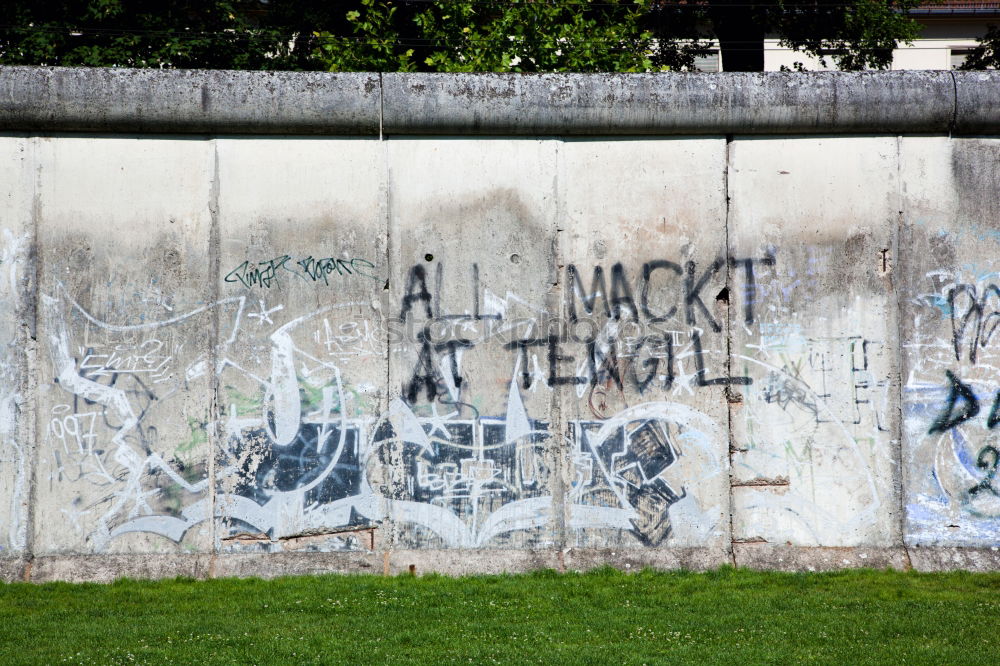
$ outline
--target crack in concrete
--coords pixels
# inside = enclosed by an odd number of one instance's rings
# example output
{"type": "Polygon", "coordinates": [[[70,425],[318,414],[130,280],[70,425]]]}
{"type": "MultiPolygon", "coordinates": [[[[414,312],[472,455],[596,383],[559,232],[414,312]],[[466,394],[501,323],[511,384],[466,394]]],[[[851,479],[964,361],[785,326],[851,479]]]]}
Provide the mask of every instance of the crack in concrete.
{"type": "MultiPolygon", "coordinates": [[[[223,414],[220,404],[220,384],[218,368],[218,348],[220,336],[220,308],[213,308],[208,352],[210,365],[210,392],[209,415],[210,421],[213,425],[209,432],[208,475],[209,536],[211,545],[209,568],[209,576],[214,578],[216,561],[220,545],[218,541],[216,518],[217,489],[216,468],[215,462],[216,452],[220,450],[225,437],[222,424],[223,414]]],[[[219,156],[217,139],[211,139],[213,170],[208,204],[210,220],[208,247],[210,281],[208,302],[215,303],[220,301],[221,258],[221,239],[219,197],[220,191],[219,156]]]]}
{"type": "MultiPolygon", "coordinates": [[[[41,245],[39,241],[39,229],[42,213],[41,193],[42,163],[38,158],[38,137],[30,137],[29,142],[33,173],[32,185],[33,189],[30,216],[31,245],[28,270],[31,282],[26,287],[26,308],[23,314],[24,320],[31,321],[27,339],[23,340],[25,347],[24,367],[27,374],[25,389],[27,396],[36,396],[39,372],[37,338],[39,322],[39,309],[37,305],[41,271],[41,245]]],[[[35,509],[37,501],[39,449],[37,434],[41,431],[40,414],[35,401],[30,398],[24,398],[32,416],[17,424],[15,432],[20,431],[26,442],[31,442],[23,453],[28,470],[26,477],[28,498],[24,511],[24,545],[26,561],[24,572],[24,581],[31,581],[35,546],[35,509]]]]}
{"type": "Polygon", "coordinates": [[[790,486],[790,481],[788,477],[779,477],[770,478],[764,477],[759,477],[744,481],[731,481],[731,487],[763,487],[786,486],[790,486]]]}
{"type": "MultiPolygon", "coordinates": [[[[732,544],[736,542],[733,536],[734,526],[733,459],[734,451],[736,447],[733,430],[733,405],[742,402],[742,397],[737,401],[729,383],[723,388],[726,399],[726,406],[729,476],[730,483],[728,512],[729,516],[729,544],[728,553],[732,565],[736,566],[736,554],[732,544]]],[[[728,133],[725,137],[723,180],[723,190],[725,198],[724,228],[725,232],[725,250],[727,257],[733,256],[730,234],[731,197],[730,176],[732,153],[733,135],[728,133]]],[[[726,314],[726,378],[731,381],[732,377],[732,350],[733,316],[728,297],[725,302],[726,314]]],[[[732,293],[732,272],[728,259],[725,263],[725,287],[727,295],[732,293]]]]}

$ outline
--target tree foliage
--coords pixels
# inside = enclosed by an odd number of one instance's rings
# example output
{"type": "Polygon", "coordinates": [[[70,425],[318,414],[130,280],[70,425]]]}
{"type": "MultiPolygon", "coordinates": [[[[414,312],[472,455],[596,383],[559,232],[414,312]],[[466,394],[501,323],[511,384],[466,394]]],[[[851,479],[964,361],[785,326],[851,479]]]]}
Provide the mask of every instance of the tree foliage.
{"type": "Polygon", "coordinates": [[[868,69],[887,69],[891,64],[893,50],[900,41],[909,43],[919,35],[920,25],[906,16],[906,11],[920,4],[926,4],[925,0],[854,0],[848,3],[841,3],[830,0],[819,2],[812,0],[782,0],[782,10],[774,13],[770,29],[781,37],[782,45],[819,57],[824,66],[828,57],[835,61],[839,69],[853,71],[868,69]]]}
{"type": "Polygon", "coordinates": [[[922,0],[236,0],[6,0],[0,3],[0,64],[21,64],[253,69],[313,69],[383,71],[653,71],[686,68],[713,43],[718,43],[727,70],[763,70],[764,35],[778,35],[783,45],[833,61],[842,69],[887,68],[896,43],[913,39],[919,28],[904,12],[922,0]]]}
{"type": "Polygon", "coordinates": [[[989,24],[987,32],[984,36],[978,39],[979,46],[973,49],[959,69],[965,70],[980,70],[1000,68],[1000,27],[989,24]]]}
{"type": "Polygon", "coordinates": [[[49,0],[42,2],[27,0],[6,0],[0,10],[0,63],[12,64],[203,68],[258,68],[266,65],[266,56],[272,45],[250,30],[252,4],[238,0],[164,0],[158,3],[147,3],[124,0],[49,0]]]}
{"type": "Polygon", "coordinates": [[[361,7],[346,14],[352,25],[352,34],[342,37],[326,31],[319,34],[319,57],[331,70],[386,69],[462,72],[608,71],[635,72],[689,65],[706,44],[695,41],[680,42],[656,40],[648,22],[651,1],[604,0],[600,2],[572,1],[547,2],[528,0],[456,0],[449,2],[393,2],[385,0],[360,0],[361,7]]]}
{"type": "Polygon", "coordinates": [[[764,67],[764,39],[768,36],[778,36],[781,45],[818,58],[824,66],[831,60],[842,70],[887,69],[892,61],[892,51],[899,42],[909,42],[919,35],[919,25],[906,15],[906,11],[920,4],[926,4],[928,0],[707,0],[692,7],[665,0],[654,13],[663,13],[667,27],[676,22],[677,9],[685,7],[699,16],[697,23],[712,37],[718,40],[725,68],[731,71],[762,71],[764,67]]]}

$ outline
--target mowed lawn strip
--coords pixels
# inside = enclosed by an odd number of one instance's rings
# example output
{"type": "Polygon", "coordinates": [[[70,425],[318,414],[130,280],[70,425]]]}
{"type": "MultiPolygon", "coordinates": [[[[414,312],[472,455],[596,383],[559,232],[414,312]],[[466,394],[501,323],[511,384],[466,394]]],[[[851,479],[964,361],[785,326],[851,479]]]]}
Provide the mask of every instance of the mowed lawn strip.
{"type": "Polygon", "coordinates": [[[1000,574],[945,573],[927,574],[864,570],[802,574],[723,569],[706,573],[646,571],[628,574],[609,569],[582,574],[543,572],[513,576],[442,577],[317,576],[269,580],[249,579],[138,581],[124,580],[111,584],[0,584],[0,663],[151,663],[516,663],[577,664],[707,663],[727,664],[844,663],[997,663],[1000,658],[996,636],[1000,610],[1000,574]]]}

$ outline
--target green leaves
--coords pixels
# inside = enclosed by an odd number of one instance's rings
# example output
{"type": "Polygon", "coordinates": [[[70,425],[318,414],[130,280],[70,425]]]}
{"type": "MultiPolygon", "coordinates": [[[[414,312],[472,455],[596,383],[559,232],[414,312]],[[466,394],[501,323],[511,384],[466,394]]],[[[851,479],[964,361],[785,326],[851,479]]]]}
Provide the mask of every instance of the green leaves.
{"type": "Polygon", "coordinates": [[[1000,68],[1000,28],[995,25],[989,25],[987,33],[981,38],[977,40],[980,44],[968,55],[960,70],[980,70],[1000,68]]]}
{"type": "MultiPolygon", "coordinates": [[[[354,0],[161,0],[155,4],[124,0],[8,0],[0,4],[0,64],[13,64],[242,69],[319,69],[337,71],[548,72],[638,72],[688,68],[721,39],[724,65],[734,68],[741,53],[763,49],[763,34],[777,34],[786,46],[833,61],[843,69],[888,68],[895,44],[917,37],[918,26],[905,12],[922,0],[849,0],[828,3],[811,0],[708,0],[702,3],[653,0],[354,0]]],[[[969,59],[970,68],[997,62],[996,34],[969,59]]]]}
{"type": "Polygon", "coordinates": [[[123,0],[58,0],[42,3],[25,0],[10,0],[0,6],[0,64],[75,65],[132,67],[234,68],[241,69],[262,68],[266,63],[268,51],[274,50],[278,35],[254,29],[248,10],[258,6],[258,2],[221,0],[202,2],[191,0],[166,0],[157,4],[130,2],[123,0]]]}
{"type": "Polygon", "coordinates": [[[346,12],[345,16],[352,34],[340,35],[327,31],[315,32],[319,45],[314,55],[323,68],[330,71],[414,71],[413,50],[403,47],[400,33],[396,26],[397,7],[391,2],[372,0],[360,0],[361,9],[346,12]]]}
{"type": "Polygon", "coordinates": [[[534,2],[522,0],[471,0],[448,2],[420,3],[405,16],[397,15],[397,6],[390,2],[362,0],[361,9],[349,11],[346,15],[354,29],[350,40],[339,38],[329,33],[320,33],[322,43],[318,56],[328,70],[363,69],[409,71],[416,67],[414,57],[420,52],[419,62],[423,69],[445,72],[612,71],[646,71],[654,68],[652,58],[653,34],[642,27],[642,21],[649,8],[650,1],[629,2],[618,0],[563,2],[534,2]]]}
{"type": "Polygon", "coordinates": [[[853,0],[843,3],[822,4],[809,0],[779,0],[773,19],[773,29],[781,35],[781,45],[816,56],[825,67],[831,58],[839,69],[850,71],[869,69],[888,69],[892,61],[892,52],[899,42],[910,43],[919,36],[920,26],[906,15],[906,11],[920,4],[922,0],[853,0]]]}

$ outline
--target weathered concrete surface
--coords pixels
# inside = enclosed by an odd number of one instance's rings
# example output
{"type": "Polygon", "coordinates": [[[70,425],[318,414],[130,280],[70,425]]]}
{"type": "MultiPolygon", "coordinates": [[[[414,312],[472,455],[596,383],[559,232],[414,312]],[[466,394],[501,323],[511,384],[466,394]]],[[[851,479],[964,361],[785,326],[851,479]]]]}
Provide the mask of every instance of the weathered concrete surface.
{"type": "Polygon", "coordinates": [[[0,455],[0,567],[7,567],[7,558],[21,558],[27,549],[32,513],[31,479],[35,446],[32,374],[30,364],[33,357],[35,276],[33,262],[33,218],[36,207],[36,141],[27,137],[11,136],[0,139],[0,181],[6,185],[6,192],[0,201],[0,312],[8,313],[0,319],[0,345],[3,351],[0,361],[0,455]]]}
{"type": "Polygon", "coordinates": [[[382,530],[386,510],[370,487],[364,466],[376,418],[387,411],[385,317],[388,304],[386,250],[386,183],[385,146],[370,138],[302,138],[285,140],[245,137],[217,140],[218,269],[216,301],[227,304],[227,319],[220,322],[214,374],[218,387],[215,452],[218,526],[215,545],[223,552],[278,552],[290,550],[364,550],[373,548],[374,530],[382,530]]]}
{"type": "Polygon", "coordinates": [[[997,546],[1000,540],[1000,484],[995,480],[1000,459],[995,433],[1000,411],[996,395],[1000,389],[1000,358],[995,335],[1000,301],[996,277],[1000,244],[1000,142],[995,138],[946,139],[942,137],[903,137],[901,144],[901,179],[903,187],[902,266],[900,323],[904,344],[902,362],[903,464],[906,544],[917,546],[997,546]]]}
{"type": "MultiPolygon", "coordinates": [[[[383,131],[387,134],[443,134],[458,133],[513,134],[687,134],[942,131],[950,127],[955,115],[955,84],[949,73],[908,71],[876,74],[821,73],[803,77],[794,73],[767,73],[584,75],[488,75],[384,74],[383,131]],[[921,105],[911,104],[914,97],[921,99],[921,105]]],[[[995,122],[1000,118],[978,106],[974,122],[995,122]]]]}
{"type": "Polygon", "coordinates": [[[296,72],[269,73],[210,70],[158,70],[150,69],[35,67],[2,67],[0,73],[0,128],[8,130],[105,132],[268,133],[297,134],[378,134],[381,96],[378,74],[327,74],[296,72]]]}
{"type": "Polygon", "coordinates": [[[571,332],[559,352],[574,359],[565,361],[563,375],[574,369],[574,383],[563,392],[560,410],[573,445],[564,477],[571,500],[567,502],[567,547],[696,547],[722,549],[728,547],[730,521],[726,387],[712,380],[727,375],[725,315],[718,308],[715,295],[725,287],[725,273],[717,263],[726,254],[725,141],[721,138],[688,138],[679,140],[568,140],[559,146],[559,253],[565,269],[559,279],[563,297],[562,319],[571,332]],[[583,514],[604,511],[611,520],[616,497],[632,508],[617,533],[590,528],[583,514]],[[688,301],[687,280],[693,277],[706,310],[688,301]],[[626,484],[600,483],[602,477],[630,479],[626,484]]]}
{"type": "Polygon", "coordinates": [[[213,182],[213,154],[210,142],[192,139],[83,138],[38,138],[38,201],[36,212],[39,264],[38,389],[35,397],[39,421],[33,504],[33,554],[211,551],[209,483],[210,453],[205,432],[209,422],[211,335],[215,315],[210,304],[209,240],[211,228],[210,193],[213,182]]]}
{"type": "Polygon", "coordinates": [[[681,569],[693,571],[705,571],[732,564],[732,556],[726,549],[694,547],[638,548],[617,549],[609,548],[568,548],[562,552],[559,571],[584,571],[605,566],[612,566],[624,571],[638,571],[644,568],[667,569],[681,569]]]}
{"type": "Polygon", "coordinates": [[[452,550],[394,551],[381,554],[339,553],[290,553],[203,555],[135,555],[43,556],[31,561],[10,559],[0,560],[0,582],[33,581],[109,582],[124,577],[147,579],[182,576],[198,579],[218,577],[251,577],[272,578],[291,575],[350,574],[394,575],[413,574],[442,573],[456,575],[512,573],[542,569],[561,571],[585,571],[607,565],[632,573],[646,568],[706,571],[728,564],[760,570],[802,571],[828,571],[857,568],[933,571],[996,571],[1000,566],[999,548],[824,548],[737,544],[732,555],[708,549],[688,548],[626,550],[569,548],[564,551],[458,551],[452,550]]]}
{"type": "Polygon", "coordinates": [[[548,140],[505,141],[450,139],[410,139],[388,142],[389,180],[391,317],[389,381],[391,438],[379,449],[376,472],[389,505],[394,547],[554,548],[564,539],[563,443],[554,387],[538,375],[547,367],[545,345],[517,347],[519,341],[547,339],[546,320],[558,320],[560,298],[557,286],[557,142],[548,140]],[[419,432],[407,435],[415,416],[425,420],[426,440],[419,432]],[[409,469],[416,482],[397,472],[409,469]]]}
{"type": "Polygon", "coordinates": [[[875,548],[867,547],[834,548],[828,547],[801,547],[766,544],[734,544],[734,561],[736,565],[753,569],[791,571],[825,571],[856,568],[887,569],[905,570],[911,568],[909,553],[902,547],[875,548]]]}
{"type": "MultiPolygon", "coordinates": [[[[353,137],[144,134],[1,136],[0,261],[0,378],[0,579],[107,580],[117,577],[276,575],[333,571],[470,573],[614,566],[706,569],[725,563],[792,570],[855,567],[997,569],[1000,534],[996,331],[1000,318],[996,257],[1000,251],[1000,138],[887,132],[944,126],[919,124],[943,109],[937,85],[973,78],[909,77],[703,78],[720,90],[677,93],[686,103],[725,93],[723,106],[699,120],[705,136],[641,136],[642,127],[663,134],[672,120],[650,116],[650,96],[682,80],[610,77],[602,99],[596,77],[438,77],[406,93],[431,106],[393,119],[395,131],[420,132],[419,115],[461,132],[507,131],[505,136],[389,136],[389,97],[383,138],[361,127],[353,137]],[[882,82],[874,100],[929,90],[904,109],[876,117],[860,107],[841,117],[846,128],[872,127],[881,133],[793,135],[835,125],[859,89],[882,82]],[[782,136],[728,136],[731,122],[770,132],[800,122],[782,136]],[[806,101],[822,105],[835,92],[839,107],[803,121],[806,101]],[[546,127],[555,134],[604,132],[595,137],[512,136],[546,127]],[[786,102],[749,111],[748,101],[766,93],[786,102]],[[476,103],[484,85],[491,96],[513,87],[514,95],[476,103]],[[578,126],[558,105],[581,102],[578,126]]],[[[988,90],[960,89],[961,115],[989,128],[988,90]]]]}
{"type": "Polygon", "coordinates": [[[108,583],[123,577],[138,579],[155,579],[173,577],[205,578],[210,575],[213,555],[171,554],[140,555],[132,554],[103,554],[101,555],[49,556],[36,557],[29,564],[31,582],[65,581],[70,582],[95,582],[108,583]]]}
{"type": "Polygon", "coordinates": [[[960,570],[986,572],[1000,570],[1000,547],[993,546],[988,548],[931,548],[917,547],[909,548],[908,552],[912,566],[916,571],[947,571],[960,570]]]}
{"type": "Polygon", "coordinates": [[[0,581],[5,582],[15,582],[31,580],[29,564],[29,559],[9,555],[0,559],[0,581]]]}
{"type": "Polygon", "coordinates": [[[531,550],[527,549],[487,550],[440,550],[429,549],[425,550],[395,550],[386,554],[385,560],[389,568],[379,572],[397,575],[412,572],[417,575],[434,572],[453,575],[492,574],[512,573],[544,569],[561,570],[559,551],[550,549],[531,550]]]}
{"type": "Polygon", "coordinates": [[[954,132],[962,134],[975,134],[996,133],[998,112],[1000,108],[1000,75],[994,71],[987,72],[954,72],[956,90],[955,97],[955,116],[952,128],[954,132]]]}
{"type": "Polygon", "coordinates": [[[378,555],[358,553],[248,553],[219,555],[212,563],[212,577],[251,577],[272,578],[289,575],[313,575],[335,573],[356,573],[381,574],[383,557],[378,555]]]}
{"type": "Polygon", "coordinates": [[[896,298],[892,281],[899,205],[897,142],[895,137],[798,138],[734,140],[730,152],[730,304],[733,375],[750,380],[745,386],[733,385],[732,411],[734,540],[803,546],[886,546],[899,543],[898,422],[895,406],[897,368],[896,298]]]}
{"type": "Polygon", "coordinates": [[[0,71],[0,129],[10,131],[63,131],[312,134],[554,134],[761,134],[883,132],[944,132],[981,133],[1000,130],[1000,75],[996,72],[864,72],[687,74],[679,73],[612,75],[391,74],[211,71],[4,67],[0,71]]]}

